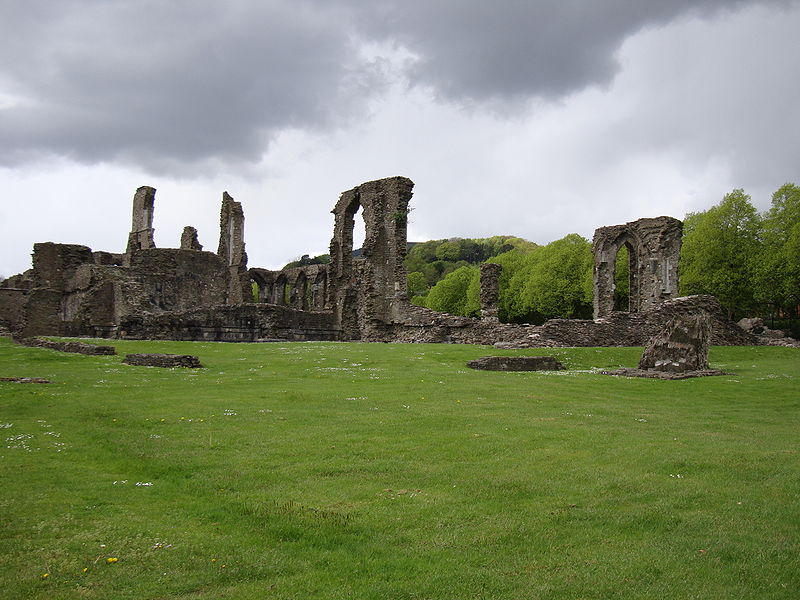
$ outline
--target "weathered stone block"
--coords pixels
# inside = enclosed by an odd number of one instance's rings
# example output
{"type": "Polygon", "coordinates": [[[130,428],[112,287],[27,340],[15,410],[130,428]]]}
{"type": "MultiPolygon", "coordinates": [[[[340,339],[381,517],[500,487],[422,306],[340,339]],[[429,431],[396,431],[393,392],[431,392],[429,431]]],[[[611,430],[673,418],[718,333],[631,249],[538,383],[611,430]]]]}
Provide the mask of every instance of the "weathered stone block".
{"type": "Polygon", "coordinates": [[[708,369],[708,350],[710,334],[709,316],[703,313],[684,316],[678,316],[669,321],[665,328],[649,342],[639,362],[639,368],[668,372],[674,372],[681,373],[689,371],[699,371],[708,369]]]}
{"type": "Polygon", "coordinates": [[[468,367],[479,370],[506,371],[527,371],[550,370],[562,370],[566,368],[555,358],[551,356],[516,356],[512,357],[496,356],[487,356],[467,362],[468,367]]]}
{"type": "Polygon", "coordinates": [[[203,368],[198,357],[191,355],[155,354],[127,354],[125,358],[122,362],[125,364],[137,366],[150,366],[166,368],[178,367],[191,368],[203,368]]]}

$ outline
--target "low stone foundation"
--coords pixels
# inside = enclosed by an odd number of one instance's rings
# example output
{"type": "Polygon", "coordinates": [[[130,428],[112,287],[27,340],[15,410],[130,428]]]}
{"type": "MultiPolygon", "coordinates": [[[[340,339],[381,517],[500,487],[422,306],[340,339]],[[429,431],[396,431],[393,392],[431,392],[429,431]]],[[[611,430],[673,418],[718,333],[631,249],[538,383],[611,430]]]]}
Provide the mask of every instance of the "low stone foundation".
{"type": "Polygon", "coordinates": [[[649,369],[625,368],[621,368],[613,371],[601,371],[601,374],[616,376],[633,377],[650,378],[666,380],[679,380],[698,377],[726,375],[733,375],[733,373],[726,372],[719,370],[708,369],[692,371],[677,372],[661,371],[649,369]]]}
{"type": "Polygon", "coordinates": [[[558,360],[551,356],[515,356],[511,357],[499,356],[487,356],[467,362],[467,366],[473,369],[481,370],[502,371],[528,371],[551,370],[564,370],[565,368],[558,360]]]}
{"type": "Polygon", "coordinates": [[[149,366],[167,368],[179,367],[186,368],[203,368],[197,356],[188,355],[162,354],[155,353],[151,354],[127,354],[122,363],[135,366],[149,366]]]}
{"type": "Polygon", "coordinates": [[[0,377],[0,382],[28,383],[39,384],[48,384],[52,383],[51,381],[43,378],[35,377],[0,377]]]}
{"type": "Polygon", "coordinates": [[[65,342],[52,341],[36,337],[14,337],[13,340],[16,344],[28,347],[38,347],[55,350],[60,352],[77,353],[87,355],[115,355],[117,350],[112,346],[87,344],[80,342],[73,341],[65,342]]]}

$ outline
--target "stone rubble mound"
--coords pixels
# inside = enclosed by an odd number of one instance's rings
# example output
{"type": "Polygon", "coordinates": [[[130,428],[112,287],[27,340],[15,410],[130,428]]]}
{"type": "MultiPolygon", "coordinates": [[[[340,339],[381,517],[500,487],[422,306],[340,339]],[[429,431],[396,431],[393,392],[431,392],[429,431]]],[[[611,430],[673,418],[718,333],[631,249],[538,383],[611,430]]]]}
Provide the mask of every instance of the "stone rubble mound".
{"type": "Polygon", "coordinates": [[[481,370],[502,371],[529,371],[552,370],[564,370],[565,368],[557,359],[551,356],[515,356],[511,357],[503,356],[487,356],[481,358],[469,361],[466,365],[473,369],[481,370]]]}
{"type": "Polygon", "coordinates": [[[137,366],[149,366],[167,368],[179,367],[188,368],[203,368],[197,356],[188,355],[164,354],[153,353],[149,354],[127,354],[125,358],[122,362],[125,364],[137,366]]]}

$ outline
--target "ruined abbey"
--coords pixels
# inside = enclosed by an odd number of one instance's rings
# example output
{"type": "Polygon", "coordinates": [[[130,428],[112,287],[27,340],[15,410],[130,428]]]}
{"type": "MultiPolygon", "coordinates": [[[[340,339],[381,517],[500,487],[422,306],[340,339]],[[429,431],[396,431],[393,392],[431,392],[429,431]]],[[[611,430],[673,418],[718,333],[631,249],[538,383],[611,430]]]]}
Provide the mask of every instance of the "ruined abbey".
{"type": "Polygon", "coordinates": [[[594,234],[594,320],[554,319],[538,327],[503,324],[497,319],[499,265],[488,263],[481,266],[481,319],[458,317],[411,305],[408,300],[405,269],[406,229],[413,182],[401,176],[364,183],[343,193],[333,209],[334,221],[329,265],[315,265],[277,271],[248,267],[244,239],[244,214],[241,204],[224,192],[222,200],[219,243],[216,253],[202,249],[193,226],[184,228],[180,248],[156,248],[153,239],[155,189],[141,186],[134,195],[131,231],[124,254],[94,251],[85,246],[47,242],[34,245],[32,269],[0,283],[0,327],[22,336],[48,335],[84,337],[223,341],[338,340],[481,343],[524,347],[642,345],[677,313],[700,311],[711,313],[713,344],[755,344],[753,337],[726,320],[714,298],[706,296],[678,298],[678,264],[683,223],[670,217],[647,218],[622,225],[600,228],[594,234]],[[630,306],[627,312],[613,311],[614,265],[619,248],[628,247],[630,264],[630,306]],[[359,209],[364,220],[366,236],[360,258],[353,257],[353,227],[359,209]],[[253,282],[258,288],[257,302],[252,294],[253,282]]]}

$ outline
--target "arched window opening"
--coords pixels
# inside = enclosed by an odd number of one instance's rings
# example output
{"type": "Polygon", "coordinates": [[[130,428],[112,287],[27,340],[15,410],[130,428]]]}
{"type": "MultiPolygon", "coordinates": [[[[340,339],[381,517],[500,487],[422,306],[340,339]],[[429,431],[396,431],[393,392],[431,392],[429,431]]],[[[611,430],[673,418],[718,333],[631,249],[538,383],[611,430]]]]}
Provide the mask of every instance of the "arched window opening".
{"type": "Polygon", "coordinates": [[[616,254],[614,272],[614,311],[626,312],[630,312],[630,300],[631,280],[630,261],[631,249],[629,244],[626,243],[621,246],[616,254]]]}

